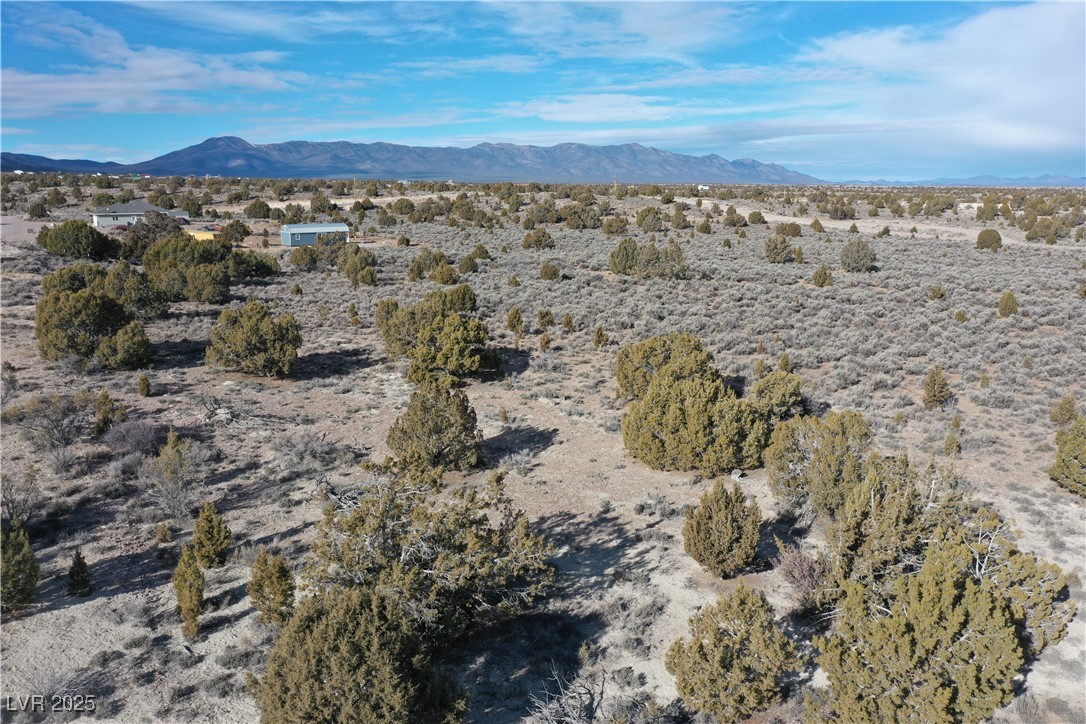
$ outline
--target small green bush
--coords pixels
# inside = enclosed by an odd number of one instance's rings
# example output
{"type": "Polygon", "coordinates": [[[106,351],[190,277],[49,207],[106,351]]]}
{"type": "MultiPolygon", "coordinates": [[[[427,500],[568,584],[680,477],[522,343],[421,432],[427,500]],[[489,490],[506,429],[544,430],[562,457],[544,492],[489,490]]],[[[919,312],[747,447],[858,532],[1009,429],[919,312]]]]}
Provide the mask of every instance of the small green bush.
{"type": "Polygon", "coordinates": [[[259,613],[262,622],[282,626],[288,622],[293,612],[295,587],[294,573],[282,556],[272,555],[267,548],[262,547],[254,561],[250,580],[247,585],[247,593],[254,607],[259,613]]]}
{"type": "Polygon", "coordinates": [[[194,555],[202,568],[221,568],[225,562],[225,555],[230,545],[232,535],[222,518],[218,513],[214,502],[208,501],[203,506],[194,527],[192,542],[194,555]]]}
{"type": "Polygon", "coordinates": [[[788,673],[802,671],[804,659],[787,635],[776,626],[772,611],[763,593],[742,585],[733,593],[721,596],[715,605],[705,607],[689,620],[689,638],[679,638],[669,649],[665,658],[666,669],[676,678],[676,689],[688,707],[715,717],[722,722],[740,722],[780,702],[783,697],[783,682],[788,673]]]}
{"type": "Polygon", "coordinates": [[[830,270],[825,264],[821,264],[814,272],[812,279],[815,286],[820,288],[833,285],[833,279],[830,270]]]}
{"type": "Polygon", "coordinates": [[[79,220],[70,220],[52,227],[42,227],[37,236],[37,244],[52,254],[76,258],[103,259],[114,254],[116,250],[114,242],[107,236],[86,222],[79,220]]]}
{"type": "Polygon", "coordinates": [[[445,387],[434,382],[424,383],[411,396],[403,415],[391,426],[387,438],[388,448],[404,463],[426,469],[435,468],[466,470],[476,466],[480,459],[481,434],[477,426],[476,414],[462,391],[445,387]]]}
{"type": "Polygon", "coordinates": [[[953,395],[944,371],[939,367],[933,367],[927,374],[924,381],[924,391],[923,404],[928,411],[943,407],[952,399],[953,395]]]}
{"type": "Polygon", "coordinates": [[[540,270],[540,277],[545,280],[550,281],[559,279],[561,274],[559,268],[554,264],[548,261],[542,264],[540,270]]]}
{"type": "Polygon", "coordinates": [[[22,609],[28,606],[32,600],[39,579],[39,566],[33,554],[28,537],[17,520],[0,532],[0,568],[4,572],[0,579],[0,610],[5,613],[22,609]]]}
{"type": "Polygon", "coordinates": [[[999,250],[1002,245],[1001,236],[997,230],[993,229],[984,229],[979,232],[976,242],[976,249],[987,249],[994,252],[999,250]]]}
{"type": "Polygon", "coordinates": [[[877,260],[874,250],[863,238],[857,237],[846,243],[841,253],[841,266],[849,272],[870,272],[874,267],[877,260]]]}
{"type": "Polygon", "coordinates": [[[747,502],[746,496],[736,484],[730,493],[722,481],[718,480],[712,489],[703,496],[698,506],[688,510],[683,530],[684,549],[688,555],[714,574],[726,578],[750,564],[756,556],[761,520],[760,511],[755,501],[747,502]]]}
{"type": "Polygon", "coordinates": [[[998,309],[998,313],[1000,317],[1007,317],[1016,314],[1019,310],[1018,300],[1012,291],[1006,291],[1000,298],[998,309]]]}
{"type": "Polygon", "coordinates": [[[297,351],[302,343],[299,325],[292,312],[274,316],[267,305],[252,299],[240,310],[227,309],[223,311],[211,333],[211,343],[205,355],[206,365],[240,370],[249,374],[268,376],[282,376],[289,375],[297,358],[297,351]]]}

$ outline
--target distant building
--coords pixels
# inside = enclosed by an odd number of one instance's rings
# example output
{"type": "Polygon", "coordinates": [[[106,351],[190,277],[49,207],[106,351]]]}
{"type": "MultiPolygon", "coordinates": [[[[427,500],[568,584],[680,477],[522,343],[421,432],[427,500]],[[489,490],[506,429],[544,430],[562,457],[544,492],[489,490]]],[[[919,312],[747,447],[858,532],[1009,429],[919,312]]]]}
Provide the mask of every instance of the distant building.
{"type": "Polygon", "coordinates": [[[297,224],[283,225],[281,231],[281,245],[291,247],[315,245],[318,235],[333,234],[342,234],[345,241],[350,241],[349,228],[346,223],[328,223],[324,224],[315,223],[311,224],[297,224]]]}
{"type": "Polygon", "coordinates": [[[211,241],[216,239],[220,236],[219,232],[211,230],[188,230],[187,233],[198,241],[211,241]]]}
{"type": "Polygon", "coordinates": [[[133,224],[144,219],[147,213],[153,211],[165,214],[175,218],[182,219],[187,223],[189,216],[188,212],[183,210],[169,210],[161,208],[142,200],[132,201],[133,202],[115,204],[105,207],[95,209],[92,215],[93,225],[97,228],[105,228],[133,224]]]}

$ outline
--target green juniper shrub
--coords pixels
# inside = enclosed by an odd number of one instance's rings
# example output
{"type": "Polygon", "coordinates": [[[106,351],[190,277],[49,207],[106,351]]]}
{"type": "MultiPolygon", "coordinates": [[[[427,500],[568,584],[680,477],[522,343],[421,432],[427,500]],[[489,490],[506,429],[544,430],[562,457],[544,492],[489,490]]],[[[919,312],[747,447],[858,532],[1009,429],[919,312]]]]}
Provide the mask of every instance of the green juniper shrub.
{"type": "Polygon", "coordinates": [[[80,549],[77,549],[74,555],[67,574],[67,593],[72,596],[83,597],[89,596],[93,591],[93,587],[90,579],[88,567],[80,549]]]}
{"type": "Polygon", "coordinates": [[[282,556],[272,555],[267,548],[261,547],[253,563],[251,577],[247,585],[247,593],[262,622],[282,626],[290,620],[294,607],[295,580],[293,571],[282,556]]]}
{"type": "Polygon", "coordinates": [[[0,566],[4,572],[0,580],[0,611],[6,613],[26,608],[31,602],[39,579],[39,566],[33,554],[28,538],[19,521],[15,521],[0,532],[0,566]]]}
{"type": "Polygon", "coordinates": [[[211,500],[203,505],[194,527],[192,541],[193,551],[201,567],[206,568],[219,568],[224,565],[226,552],[229,548],[232,537],[231,533],[222,518],[218,513],[215,505],[211,500]]]}
{"type": "Polygon", "coordinates": [[[720,596],[715,604],[704,607],[689,620],[689,638],[676,639],[665,655],[665,668],[676,678],[676,689],[686,705],[695,710],[711,715],[724,723],[744,720],[779,703],[783,697],[783,682],[788,674],[802,670],[806,660],[791,640],[776,624],[772,610],[762,592],[741,585],[734,592],[720,596]]]}
{"type": "Polygon", "coordinates": [[[273,316],[268,305],[251,298],[242,309],[224,309],[211,333],[211,343],[205,355],[205,364],[230,369],[237,369],[249,374],[279,377],[289,375],[297,359],[297,351],[302,343],[299,325],[291,312],[273,316]]]}
{"type": "Polygon", "coordinates": [[[683,530],[684,550],[704,567],[716,575],[726,579],[755,560],[761,522],[760,511],[755,501],[748,502],[746,496],[736,484],[729,493],[723,481],[718,480],[712,489],[703,495],[698,505],[688,510],[683,530]]]}

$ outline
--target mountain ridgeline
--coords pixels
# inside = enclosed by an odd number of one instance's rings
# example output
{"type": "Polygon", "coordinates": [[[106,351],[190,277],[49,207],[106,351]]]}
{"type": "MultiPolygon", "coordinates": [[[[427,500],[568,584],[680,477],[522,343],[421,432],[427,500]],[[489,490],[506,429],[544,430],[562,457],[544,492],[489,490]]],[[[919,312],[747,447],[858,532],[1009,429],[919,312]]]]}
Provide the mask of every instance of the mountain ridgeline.
{"type": "Polygon", "coordinates": [[[211,175],[232,177],[307,178],[374,178],[416,180],[492,181],[578,183],[606,183],[610,182],[816,184],[819,180],[775,164],[764,164],[752,159],[729,161],[717,155],[694,157],[635,144],[605,146],[565,143],[550,147],[484,143],[469,148],[408,146],[385,143],[317,142],[293,141],[271,144],[252,144],[238,137],[219,137],[136,164],[101,163],[87,160],[58,160],[22,154],[0,153],[0,167],[4,171],[103,173],[135,173],[157,175],[211,175]]]}

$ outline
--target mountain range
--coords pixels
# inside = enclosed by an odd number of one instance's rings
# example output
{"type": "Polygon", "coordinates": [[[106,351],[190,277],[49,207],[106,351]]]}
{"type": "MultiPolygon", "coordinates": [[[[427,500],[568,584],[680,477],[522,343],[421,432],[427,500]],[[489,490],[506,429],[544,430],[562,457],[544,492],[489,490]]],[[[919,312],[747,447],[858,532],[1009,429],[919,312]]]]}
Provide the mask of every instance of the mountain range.
{"type": "MultiPolygon", "coordinates": [[[[603,146],[569,143],[546,147],[527,145],[483,143],[469,148],[409,146],[378,142],[372,143],[291,141],[271,144],[252,144],[238,137],[222,136],[139,163],[126,164],[46,157],[5,152],[0,153],[1,171],[168,175],[206,175],[230,177],[297,178],[345,178],[487,182],[609,183],[615,181],[638,183],[718,183],[804,185],[829,183],[776,164],[765,164],[749,158],[729,161],[717,155],[690,156],[635,144],[603,146]]],[[[886,186],[1004,187],[1085,187],[1086,179],[1060,175],[1012,178],[987,175],[964,178],[940,178],[922,181],[860,180],[835,183],[843,185],[886,186]]]]}
{"type": "Polygon", "coordinates": [[[34,155],[0,153],[0,169],[6,171],[170,175],[207,175],[232,177],[299,178],[372,178],[406,180],[450,180],[468,182],[489,181],[579,183],[642,182],[675,183],[815,184],[820,180],[775,164],[764,164],[752,159],[729,161],[717,155],[689,156],[635,144],[605,146],[565,143],[549,147],[484,143],[469,148],[408,146],[385,143],[317,142],[297,141],[269,144],[252,144],[238,137],[219,137],[146,161],[132,164],[104,163],[86,160],[56,160],[34,155]]]}

